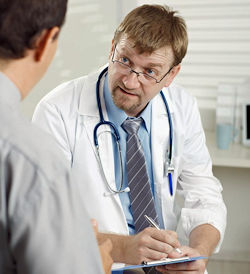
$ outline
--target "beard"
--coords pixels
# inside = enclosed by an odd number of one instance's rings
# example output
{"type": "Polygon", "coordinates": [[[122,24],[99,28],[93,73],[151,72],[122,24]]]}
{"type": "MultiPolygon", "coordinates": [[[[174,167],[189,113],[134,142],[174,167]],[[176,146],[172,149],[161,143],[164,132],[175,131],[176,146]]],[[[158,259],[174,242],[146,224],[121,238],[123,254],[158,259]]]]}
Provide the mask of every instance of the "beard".
{"type": "Polygon", "coordinates": [[[137,93],[133,92],[130,93],[128,92],[124,89],[119,86],[117,86],[113,89],[112,89],[111,93],[114,104],[119,108],[123,110],[126,114],[130,116],[135,117],[145,108],[141,106],[143,105],[142,104],[140,94],[139,96],[137,91],[137,93]]]}

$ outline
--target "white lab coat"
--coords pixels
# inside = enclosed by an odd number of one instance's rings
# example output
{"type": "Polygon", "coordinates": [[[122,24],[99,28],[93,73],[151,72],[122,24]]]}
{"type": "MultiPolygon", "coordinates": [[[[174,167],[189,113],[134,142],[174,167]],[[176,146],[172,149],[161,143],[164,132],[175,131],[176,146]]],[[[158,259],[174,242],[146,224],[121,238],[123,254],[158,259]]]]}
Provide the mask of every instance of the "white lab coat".
{"type": "MultiPolygon", "coordinates": [[[[218,180],[213,176],[211,160],[205,142],[205,138],[196,102],[194,98],[188,94],[179,86],[172,84],[163,90],[168,102],[173,123],[173,164],[175,168],[173,179],[174,195],[170,197],[168,179],[164,174],[164,169],[168,146],[169,136],[169,126],[165,106],[159,94],[155,97],[152,104],[152,157],[155,191],[161,207],[164,224],[166,229],[176,230],[178,224],[178,231],[187,239],[192,229],[201,224],[207,223],[216,227],[220,232],[222,241],[226,224],[226,209],[221,195],[222,187],[218,180]],[[177,193],[185,199],[179,214],[176,213],[175,198],[177,193]]],[[[75,171],[79,173],[82,179],[82,196],[87,206],[88,212],[92,217],[97,219],[100,231],[106,231],[124,234],[128,234],[128,229],[120,200],[118,195],[105,196],[109,191],[103,177],[99,164],[93,140],[93,131],[95,126],[99,121],[99,115],[96,100],[96,82],[100,71],[93,74],[76,79],[61,85],[44,97],[35,110],[33,120],[37,125],[53,135],[75,171]]],[[[115,187],[115,180],[113,150],[111,134],[100,134],[99,141],[103,164],[107,179],[113,189],[115,187]]],[[[103,80],[100,87],[102,107],[105,119],[108,119],[103,98],[103,80]]],[[[102,131],[109,130],[109,128],[102,127],[102,131]]]]}

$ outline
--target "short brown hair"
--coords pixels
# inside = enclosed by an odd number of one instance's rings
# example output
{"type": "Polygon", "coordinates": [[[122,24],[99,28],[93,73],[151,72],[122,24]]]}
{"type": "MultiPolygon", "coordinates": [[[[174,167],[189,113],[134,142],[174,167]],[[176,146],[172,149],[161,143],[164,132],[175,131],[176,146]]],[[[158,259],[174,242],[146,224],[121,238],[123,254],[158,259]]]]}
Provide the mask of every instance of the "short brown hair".
{"type": "Polygon", "coordinates": [[[34,48],[34,43],[36,39],[42,31],[56,26],[61,27],[64,21],[67,7],[67,0],[0,0],[0,58],[5,60],[12,59],[18,59],[24,57],[27,50],[34,48]]]}
{"type": "Polygon", "coordinates": [[[136,49],[138,49],[140,53],[146,52],[151,53],[156,50],[167,46],[171,46],[174,54],[174,65],[180,64],[187,51],[188,39],[185,21],[182,17],[176,15],[177,11],[171,10],[168,6],[156,5],[142,5],[131,11],[124,19],[115,31],[114,38],[114,44],[118,43],[122,35],[127,35],[128,39],[131,39],[136,49]]]}

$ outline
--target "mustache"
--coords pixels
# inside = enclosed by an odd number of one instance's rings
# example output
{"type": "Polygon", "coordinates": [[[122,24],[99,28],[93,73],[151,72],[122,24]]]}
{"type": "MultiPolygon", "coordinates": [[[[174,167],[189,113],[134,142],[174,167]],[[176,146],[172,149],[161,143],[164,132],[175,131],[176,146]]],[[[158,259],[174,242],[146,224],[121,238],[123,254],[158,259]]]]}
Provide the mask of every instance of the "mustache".
{"type": "Polygon", "coordinates": [[[129,89],[125,87],[122,83],[120,83],[116,86],[123,90],[127,93],[139,96],[140,94],[137,90],[133,89],[129,89]]]}

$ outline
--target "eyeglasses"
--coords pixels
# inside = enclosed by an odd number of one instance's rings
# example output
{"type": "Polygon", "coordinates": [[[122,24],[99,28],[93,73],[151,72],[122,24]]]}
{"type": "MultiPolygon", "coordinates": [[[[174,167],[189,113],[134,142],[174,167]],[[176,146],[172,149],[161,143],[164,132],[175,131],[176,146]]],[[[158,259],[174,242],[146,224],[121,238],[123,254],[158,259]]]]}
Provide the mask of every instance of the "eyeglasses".
{"type": "MultiPolygon", "coordinates": [[[[114,52],[113,53],[112,60],[113,64],[117,64],[117,68],[123,73],[126,74],[135,73],[137,76],[139,81],[144,84],[148,85],[152,84],[159,83],[168,75],[174,66],[171,67],[168,71],[168,72],[163,75],[159,80],[149,74],[150,72],[139,72],[135,71],[128,63],[131,61],[126,57],[124,57],[120,55],[115,46],[114,52]]],[[[153,73],[154,73],[153,70],[149,69],[147,70],[151,71],[153,73]]]]}

